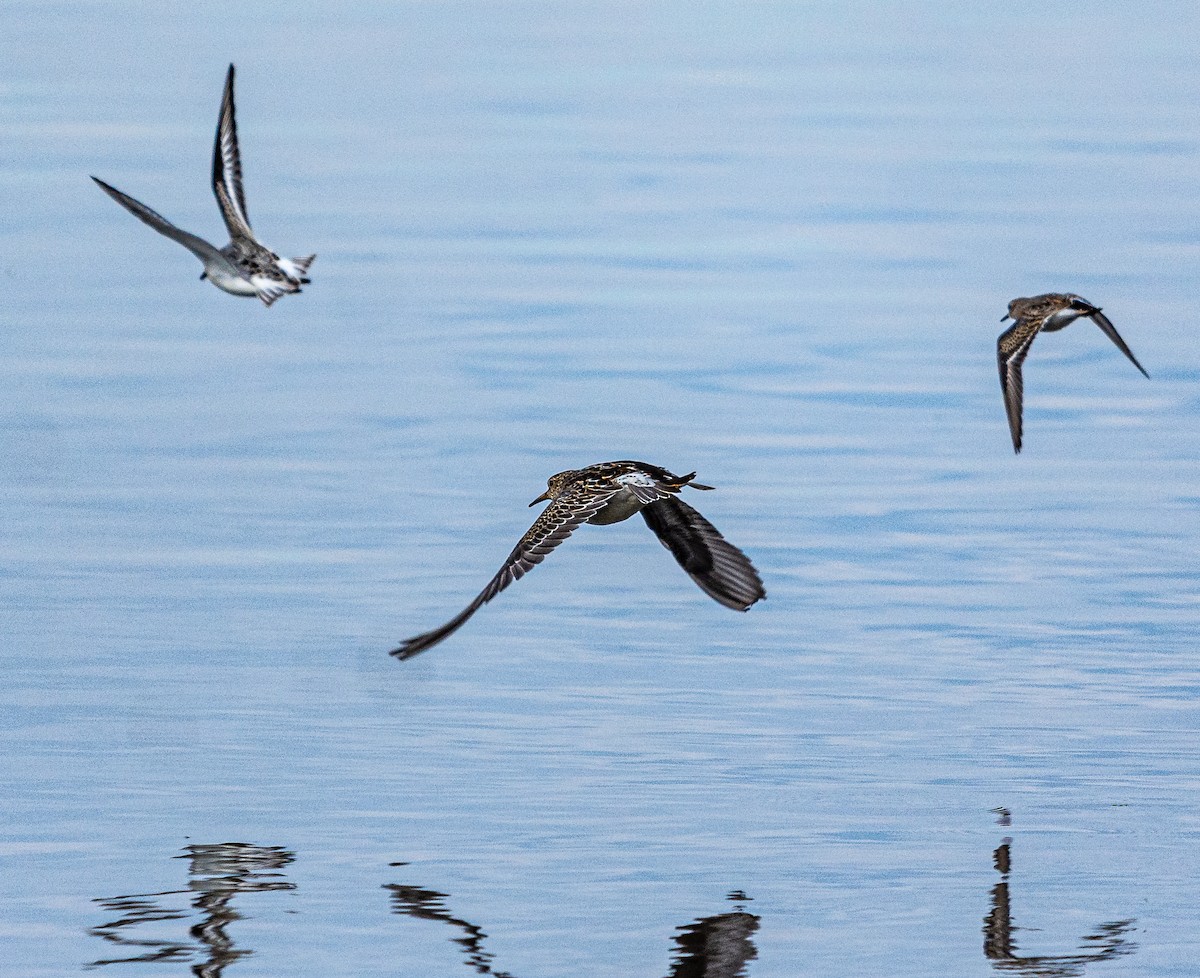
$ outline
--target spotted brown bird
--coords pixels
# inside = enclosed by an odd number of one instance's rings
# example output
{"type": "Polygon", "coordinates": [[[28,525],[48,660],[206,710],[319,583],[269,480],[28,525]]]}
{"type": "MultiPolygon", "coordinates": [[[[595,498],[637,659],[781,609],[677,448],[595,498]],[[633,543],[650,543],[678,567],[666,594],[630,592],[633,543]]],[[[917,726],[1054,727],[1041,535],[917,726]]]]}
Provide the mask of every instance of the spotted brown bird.
{"type": "Polygon", "coordinates": [[[1022,446],[1022,416],[1023,394],[1022,367],[1034,338],[1041,332],[1054,332],[1062,329],[1078,318],[1091,318],[1145,377],[1149,376],[1101,309],[1076,294],[1049,293],[1031,297],[1016,298],[1009,303],[1008,312],[1001,321],[1012,318],[1015,324],[999,337],[997,345],[999,371],[1014,449],[1019,454],[1022,446]]]}
{"type": "Polygon", "coordinates": [[[714,526],[677,496],[685,486],[704,491],[714,488],[694,482],[695,472],[680,477],[658,466],[636,461],[613,461],[558,473],[549,478],[546,491],[531,503],[550,502],[521,539],[497,574],[463,611],[438,628],[409,639],[390,654],[405,660],[444,640],[464,624],[481,607],[528,572],[584,522],[601,525],[620,522],[640,512],[652,531],[703,591],[725,607],[743,611],[765,596],[761,578],[745,554],[723,538],[714,526]]]}

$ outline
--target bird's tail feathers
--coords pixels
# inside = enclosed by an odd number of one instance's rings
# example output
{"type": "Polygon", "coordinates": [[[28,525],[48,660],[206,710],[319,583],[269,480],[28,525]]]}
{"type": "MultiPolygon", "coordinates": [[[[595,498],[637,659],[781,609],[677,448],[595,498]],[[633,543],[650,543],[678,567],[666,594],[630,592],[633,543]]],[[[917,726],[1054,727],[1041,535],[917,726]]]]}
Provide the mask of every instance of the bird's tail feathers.
{"type": "MultiPolygon", "coordinates": [[[[317,256],[315,253],[305,257],[296,257],[291,259],[291,263],[295,266],[301,276],[306,275],[310,266],[317,256]]],[[[304,283],[307,283],[308,279],[303,278],[299,279],[304,283]]]]}
{"type": "Polygon", "coordinates": [[[685,475],[677,477],[672,481],[667,484],[668,488],[676,491],[681,490],[684,486],[688,486],[694,489],[708,491],[712,491],[715,487],[694,482],[697,473],[694,471],[685,475]]]}

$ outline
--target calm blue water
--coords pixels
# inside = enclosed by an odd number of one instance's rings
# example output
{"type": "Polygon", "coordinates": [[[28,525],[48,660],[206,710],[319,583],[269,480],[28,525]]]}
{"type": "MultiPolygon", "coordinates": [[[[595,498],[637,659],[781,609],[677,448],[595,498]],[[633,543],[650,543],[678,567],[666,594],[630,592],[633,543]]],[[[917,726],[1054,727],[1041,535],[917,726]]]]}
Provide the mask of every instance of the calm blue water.
{"type": "Polygon", "coordinates": [[[956,12],[939,3],[878,4],[282,3],[245,7],[9,2],[0,13],[0,330],[0,477],[5,515],[0,535],[0,960],[4,977],[185,975],[660,976],[1194,975],[1200,955],[1200,662],[1200,370],[1196,365],[1200,267],[1200,11],[1192,4],[1015,4],[956,12]],[[642,458],[720,487],[692,501],[760,566],[770,598],[742,617],[705,600],[638,521],[587,528],[445,644],[405,664],[385,651],[456,612],[487,581],[534,515],[526,506],[555,471],[613,458],[642,458]],[[221,229],[206,171],[227,62],[235,62],[249,214],[266,242],[284,254],[318,253],[311,287],[268,310],[201,284],[196,261],[119,210],[87,178],[94,172],[198,234],[221,229]],[[1087,322],[1037,341],[1026,368],[1026,451],[1013,457],[995,374],[994,343],[1009,298],[1074,290],[1103,306],[1153,378],[1148,382],[1087,322]]]}

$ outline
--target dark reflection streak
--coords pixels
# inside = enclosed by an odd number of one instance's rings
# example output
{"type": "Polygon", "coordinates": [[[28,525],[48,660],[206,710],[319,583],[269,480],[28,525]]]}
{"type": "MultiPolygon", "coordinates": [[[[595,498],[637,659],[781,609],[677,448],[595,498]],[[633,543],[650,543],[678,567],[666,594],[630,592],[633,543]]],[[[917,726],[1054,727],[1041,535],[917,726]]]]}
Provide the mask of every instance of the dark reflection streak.
{"type": "Polygon", "coordinates": [[[186,960],[190,957],[191,946],[164,940],[136,939],[124,936],[123,929],[166,921],[185,919],[188,914],[184,911],[173,911],[162,908],[152,899],[182,893],[187,891],[164,891],[166,892],[103,899],[95,901],[107,910],[121,912],[123,916],[106,924],[90,929],[88,933],[122,947],[141,948],[153,948],[154,950],[134,957],[102,959],[93,962],[87,967],[96,967],[110,964],[186,960]]]}
{"type": "Polygon", "coordinates": [[[678,947],[677,958],[667,978],[740,978],[746,974],[744,965],[757,957],[756,948],[750,936],[758,929],[760,917],[738,909],[731,913],[702,918],[681,928],[673,938],[678,947]]]}
{"type": "Polygon", "coordinates": [[[204,978],[218,978],[226,965],[253,952],[246,949],[236,949],[225,931],[226,925],[241,917],[229,904],[236,889],[223,893],[209,893],[198,898],[194,905],[205,913],[204,918],[190,929],[191,936],[207,949],[208,959],[192,966],[193,973],[204,978]]]}
{"type": "Polygon", "coordinates": [[[192,965],[192,973],[203,978],[219,978],[227,965],[252,953],[249,949],[237,949],[225,929],[241,916],[232,905],[233,896],[240,893],[295,889],[277,870],[293,861],[295,855],[279,847],[264,847],[235,843],[188,846],[183,857],[190,860],[188,889],[122,896],[94,901],[108,910],[122,913],[118,919],[91,929],[88,933],[123,947],[154,949],[136,956],[96,960],[87,967],[126,963],[192,960],[202,953],[205,959],[192,965]],[[201,913],[201,920],[188,930],[194,944],[127,937],[124,931],[130,928],[187,918],[189,911],[167,909],[160,905],[161,898],[182,895],[195,895],[191,905],[201,913]]]}
{"type": "Polygon", "coordinates": [[[1013,923],[1009,887],[1012,857],[1011,850],[1012,840],[1006,837],[993,854],[994,867],[1003,877],[991,890],[992,909],[984,918],[984,954],[996,970],[1013,972],[1035,978],[1078,978],[1084,974],[1087,965],[1131,954],[1137,949],[1137,944],[1126,938],[1136,924],[1135,918],[1100,924],[1096,933],[1083,937],[1080,948],[1081,953],[1065,955],[1020,956],[1013,934],[1019,928],[1013,923]]]}
{"type": "Polygon", "coordinates": [[[465,936],[453,939],[465,952],[469,966],[478,974],[492,975],[496,978],[513,978],[506,972],[496,972],[492,970],[491,963],[494,956],[483,949],[483,943],[487,936],[481,928],[463,919],[452,916],[443,902],[449,895],[417,887],[394,884],[388,884],[383,887],[390,891],[392,896],[393,912],[419,919],[444,922],[463,931],[465,936]]]}
{"type": "MultiPolygon", "coordinates": [[[[744,978],[745,964],[757,956],[756,948],[750,936],[758,929],[760,917],[746,912],[740,906],[733,912],[702,918],[679,928],[673,939],[676,945],[674,966],[667,978],[744,978]]],[[[484,949],[487,934],[477,925],[451,914],[445,903],[449,895],[428,889],[401,884],[385,884],[383,888],[390,892],[393,912],[418,919],[447,923],[464,934],[451,940],[463,949],[468,967],[477,974],[491,975],[495,978],[515,978],[510,972],[493,971],[494,955],[484,949]]],[[[728,898],[738,903],[750,900],[744,893],[735,890],[728,898]]]]}

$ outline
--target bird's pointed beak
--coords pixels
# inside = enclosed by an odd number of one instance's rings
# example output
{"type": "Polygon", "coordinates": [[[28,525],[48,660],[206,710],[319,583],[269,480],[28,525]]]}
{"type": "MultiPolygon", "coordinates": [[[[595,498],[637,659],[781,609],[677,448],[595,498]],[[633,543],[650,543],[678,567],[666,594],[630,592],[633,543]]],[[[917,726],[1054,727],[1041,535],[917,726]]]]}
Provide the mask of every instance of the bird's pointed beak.
{"type": "Polygon", "coordinates": [[[532,501],[529,505],[529,507],[533,507],[539,503],[551,499],[548,489],[532,501]]]}
{"type": "Polygon", "coordinates": [[[1003,322],[1007,321],[1010,317],[1009,314],[1006,313],[1001,319],[1000,321],[1003,322]]]}

